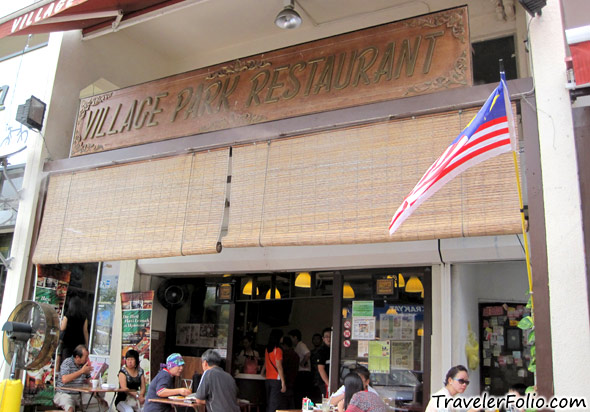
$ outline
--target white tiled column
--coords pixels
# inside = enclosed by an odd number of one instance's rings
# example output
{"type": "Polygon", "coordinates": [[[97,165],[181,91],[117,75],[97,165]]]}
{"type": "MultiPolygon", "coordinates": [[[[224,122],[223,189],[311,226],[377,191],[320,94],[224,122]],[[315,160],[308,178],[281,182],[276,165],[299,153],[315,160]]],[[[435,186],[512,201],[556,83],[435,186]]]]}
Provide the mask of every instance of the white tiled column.
{"type": "MultiPolygon", "coordinates": [[[[588,396],[588,384],[590,380],[590,328],[585,263],[585,250],[583,238],[578,171],[573,130],[571,105],[568,91],[565,89],[566,79],[564,59],[566,53],[560,1],[549,1],[542,11],[542,15],[534,18],[530,23],[530,36],[538,120],[545,214],[550,301],[553,368],[555,396],[588,396]]],[[[537,380],[546,379],[542,375],[537,380]]]]}

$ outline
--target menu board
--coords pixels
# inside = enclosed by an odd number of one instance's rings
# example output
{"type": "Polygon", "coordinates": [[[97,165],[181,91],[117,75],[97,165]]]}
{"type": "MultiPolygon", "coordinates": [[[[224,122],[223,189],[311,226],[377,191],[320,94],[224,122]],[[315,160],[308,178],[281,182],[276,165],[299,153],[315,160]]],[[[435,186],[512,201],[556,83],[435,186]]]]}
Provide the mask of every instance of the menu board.
{"type": "Polygon", "coordinates": [[[181,346],[212,348],[227,348],[228,325],[221,325],[217,326],[214,324],[182,323],[178,325],[176,340],[176,345],[181,346]]]}

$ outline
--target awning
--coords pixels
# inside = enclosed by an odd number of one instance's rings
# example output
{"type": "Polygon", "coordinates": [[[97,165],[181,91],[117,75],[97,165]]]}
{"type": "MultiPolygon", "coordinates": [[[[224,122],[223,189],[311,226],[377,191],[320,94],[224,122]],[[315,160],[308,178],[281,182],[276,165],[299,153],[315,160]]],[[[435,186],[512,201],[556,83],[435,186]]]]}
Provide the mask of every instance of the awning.
{"type": "Polygon", "coordinates": [[[229,217],[227,234],[222,240],[223,248],[334,245],[416,241],[420,240],[517,234],[521,231],[518,196],[513,161],[510,153],[495,157],[465,172],[449,183],[415,211],[391,238],[386,227],[392,213],[432,163],[448,147],[449,135],[459,133],[473,117],[478,108],[420,116],[320,132],[294,138],[276,139],[267,144],[250,144],[233,147],[229,217]]]}
{"type": "Polygon", "coordinates": [[[81,29],[85,33],[118,24],[124,21],[136,18],[175,4],[186,3],[193,3],[189,0],[41,0],[26,8],[0,19],[0,38],[12,35],[24,35],[81,29]]]}
{"type": "Polygon", "coordinates": [[[39,235],[33,256],[34,264],[48,264],[107,261],[217,253],[225,210],[229,148],[107,167],[92,170],[56,175],[50,177],[39,235]]]}

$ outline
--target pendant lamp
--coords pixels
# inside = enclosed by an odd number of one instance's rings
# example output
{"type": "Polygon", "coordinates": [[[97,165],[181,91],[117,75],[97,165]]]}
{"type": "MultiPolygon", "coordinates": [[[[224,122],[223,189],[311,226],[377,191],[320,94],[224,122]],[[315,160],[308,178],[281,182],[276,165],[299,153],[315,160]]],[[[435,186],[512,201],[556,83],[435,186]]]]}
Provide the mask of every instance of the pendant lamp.
{"type": "MultiPolygon", "coordinates": [[[[271,291],[270,287],[268,291],[267,291],[265,299],[269,300],[272,299],[271,296],[271,291]]],[[[275,299],[281,299],[281,297],[280,293],[276,287],[275,290],[275,299]]]]}
{"type": "MultiPolygon", "coordinates": [[[[252,294],[252,280],[248,280],[242,291],[242,294],[251,296],[252,294]]],[[[260,294],[259,293],[259,289],[257,287],[256,289],[256,295],[260,294]]]]}
{"type": "Polygon", "coordinates": [[[397,313],[396,309],[392,306],[389,306],[389,307],[386,312],[386,314],[397,314],[397,313]]]}
{"type": "Polygon", "coordinates": [[[311,288],[311,277],[309,273],[310,272],[302,272],[298,273],[295,281],[295,285],[296,287],[305,288],[311,288]]]}
{"type": "Polygon", "coordinates": [[[406,283],[404,278],[402,274],[400,272],[398,275],[398,287],[404,287],[406,283]]]}
{"type": "Polygon", "coordinates": [[[352,287],[349,282],[345,282],[343,286],[343,298],[346,299],[351,299],[355,298],[355,293],[352,287]]]}
{"type": "Polygon", "coordinates": [[[424,290],[422,283],[418,277],[414,275],[412,275],[408,281],[406,283],[405,287],[405,291],[409,293],[422,293],[424,290]]]}

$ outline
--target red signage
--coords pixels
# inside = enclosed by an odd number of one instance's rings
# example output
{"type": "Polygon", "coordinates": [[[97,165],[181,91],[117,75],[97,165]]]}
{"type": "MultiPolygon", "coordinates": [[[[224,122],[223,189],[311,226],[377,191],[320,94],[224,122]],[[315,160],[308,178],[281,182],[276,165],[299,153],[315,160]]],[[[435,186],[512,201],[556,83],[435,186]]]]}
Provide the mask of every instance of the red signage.
{"type": "Polygon", "coordinates": [[[37,24],[44,20],[48,19],[70,8],[86,2],[87,0],[54,0],[54,1],[29,11],[14,18],[0,25],[0,38],[14,34],[34,24],[37,24]]]}

